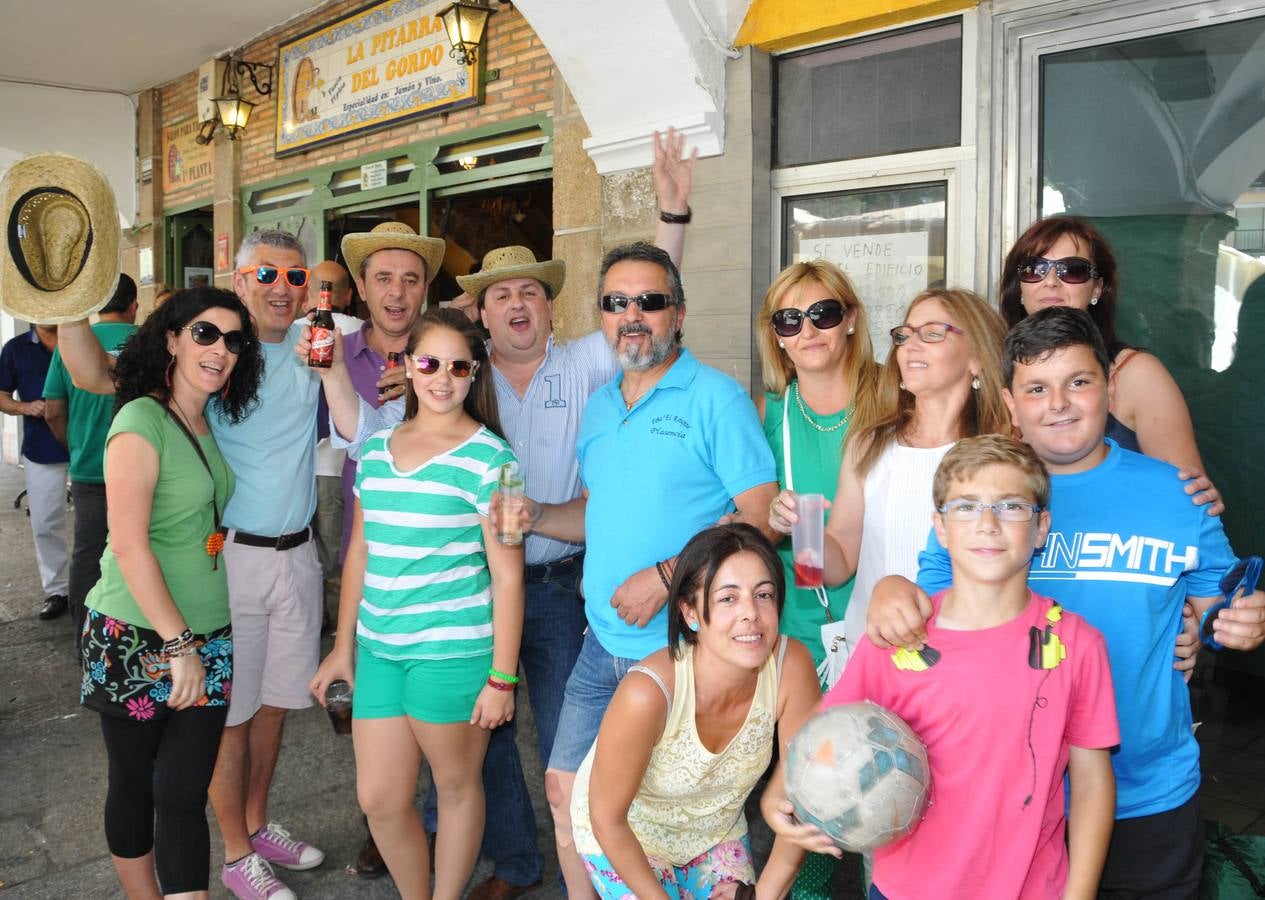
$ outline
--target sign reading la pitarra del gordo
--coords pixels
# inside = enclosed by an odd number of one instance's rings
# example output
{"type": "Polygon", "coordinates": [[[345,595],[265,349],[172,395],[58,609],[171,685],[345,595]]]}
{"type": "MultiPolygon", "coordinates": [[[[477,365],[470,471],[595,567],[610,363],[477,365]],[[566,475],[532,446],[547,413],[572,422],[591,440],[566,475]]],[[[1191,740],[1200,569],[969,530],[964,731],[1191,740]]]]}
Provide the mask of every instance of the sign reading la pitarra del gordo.
{"type": "Polygon", "coordinates": [[[276,102],[276,155],[281,156],[398,122],[403,119],[434,114],[482,102],[481,53],[478,64],[461,65],[452,58],[442,22],[437,15],[443,0],[388,0],[353,13],[279,46],[279,84],[276,102]]]}

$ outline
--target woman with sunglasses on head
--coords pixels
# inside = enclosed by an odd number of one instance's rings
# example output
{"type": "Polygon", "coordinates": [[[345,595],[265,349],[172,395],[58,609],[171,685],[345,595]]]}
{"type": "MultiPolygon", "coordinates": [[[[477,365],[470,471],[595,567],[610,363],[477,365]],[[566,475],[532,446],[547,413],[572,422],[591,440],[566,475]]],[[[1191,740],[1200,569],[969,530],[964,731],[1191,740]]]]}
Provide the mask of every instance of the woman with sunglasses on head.
{"type": "Polygon", "coordinates": [[[209,398],[229,420],[240,421],[253,407],[264,366],[246,308],[233,293],[209,287],[174,293],[123,346],[114,369],[116,413],[107,437],[105,465],[109,536],[98,582],[86,597],[87,616],[82,633],[82,704],[99,713],[109,764],[104,830],[120,883],[128,897],[208,897],[209,837],[205,810],[208,790],[227,713],[233,656],[225,567],[220,557],[219,516],[233,490],[234,478],[207,426],[206,410],[209,398]]]}
{"type": "MultiPolygon", "coordinates": [[[[824,572],[825,584],[839,584],[855,576],[852,595],[843,624],[849,648],[864,637],[869,596],[878,580],[889,574],[916,575],[918,554],[926,543],[932,511],[931,483],[937,465],[957,440],[979,434],[1012,432],[1010,415],[1003,398],[1001,351],[1006,329],[1000,316],[981,298],[966,290],[928,289],[913,299],[905,315],[905,323],[892,329],[893,349],[881,372],[874,404],[857,414],[848,437],[833,507],[826,526],[824,572]]],[[[796,518],[793,497],[784,492],[774,502],[769,526],[788,535],[796,518]]]]}
{"type": "Polygon", "coordinates": [[[1120,287],[1116,260],[1105,238],[1083,218],[1058,216],[1035,221],[1014,244],[1007,255],[1000,284],[1001,311],[1009,327],[1031,314],[1052,305],[1065,305],[1087,311],[1101,332],[1113,364],[1109,382],[1113,388],[1106,435],[1121,446],[1168,462],[1182,470],[1180,474],[1189,481],[1186,490],[1196,504],[1209,503],[1208,515],[1218,515],[1225,509],[1218,491],[1205,474],[1188,408],[1177,383],[1159,359],[1144,350],[1126,345],[1116,334],[1115,319],[1120,287]]]}
{"type": "Polygon", "coordinates": [[[404,421],[365,442],[356,476],[353,526],[343,570],[338,626],[333,650],[321,664],[311,684],[313,695],[324,704],[329,683],[340,678],[354,684],[352,732],[356,758],[358,797],[383,860],[403,898],[431,898],[427,841],[413,802],[421,758],[426,756],[438,793],[439,821],[433,898],[451,900],[460,897],[477,859],[485,813],[481,772],[490,730],[513,717],[524,600],[522,548],[497,544],[487,515],[501,468],[515,459],[501,434],[486,346],[476,327],[458,310],[436,309],[423,314],[410,333],[405,355],[406,405],[404,421]]]}
{"type": "Polygon", "coordinates": [[[776,738],[782,753],[820,698],[810,657],[803,645],[778,634],[784,584],[781,562],[761,532],[744,523],[707,528],[688,541],[678,558],[668,597],[668,645],[630,668],[609,704],[596,741],[577,772],[571,807],[575,845],[601,898],[741,898],[785,896],[801,853],[779,837],[756,885],[743,805],[772,758],[776,738]]]}

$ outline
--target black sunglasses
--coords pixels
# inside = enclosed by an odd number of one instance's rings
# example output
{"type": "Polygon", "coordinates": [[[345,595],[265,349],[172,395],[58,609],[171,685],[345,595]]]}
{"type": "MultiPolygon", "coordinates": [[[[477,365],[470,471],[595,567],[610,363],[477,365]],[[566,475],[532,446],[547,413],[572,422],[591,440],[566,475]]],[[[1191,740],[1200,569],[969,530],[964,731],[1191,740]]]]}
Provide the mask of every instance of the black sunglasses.
{"type": "Polygon", "coordinates": [[[242,274],[254,274],[258,283],[268,285],[275,283],[280,273],[284,271],[286,282],[293,287],[302,287],[307,284],[310,273],[308,269],[300,267],[292,267],[282,270],[274,266],[259,265],[240,269],[242,274]]]}
{"type": "Polygon", "coordinates": [[[844,319],[845,307],[838,299],[824,299],[813,303],[805,310],[791,307],[778,310],[771,315],[772,325],[777,335],[783,337],[798,335],[802,329],[805,318],[811,319],[815,327],[820,330],[831,329],[838,326],[844,319]]]}
{"type": "Polygon", "coordinates": [[[223,338],[227,350],[235,355],[240,354],[246,345],[248,338],[241,330],[235,330],[224,332],[211,322],[203,321],[198,321],[182,328],[189,331],[194,342],[203,346],[213,346],[219,339],[223,338]]]}
{"type": "Polygon", "coordinates": [[[1081,284],[1101,276],[1092,262],[1082,257],[1068,257],[1057,260],[1052,260],[1042,257],[1031,257],[1022,261],[1018,268],[1018,278],[1023,283],[1038,283],[1044,280],[1052,267],[1058,279],[1067,284],[1081,284]]]}
{"type": "Polygon", "coordinates": [[[668,294],[656,292],[648,292],[633,296],[627,296],[617,293],[603,295],[600,300],[600,306],[603,311],[609,313],[623,313],[630,303],[636,302],[642,312],[657,312],[665,309],[672,304],[672,299],[668,294]]]}

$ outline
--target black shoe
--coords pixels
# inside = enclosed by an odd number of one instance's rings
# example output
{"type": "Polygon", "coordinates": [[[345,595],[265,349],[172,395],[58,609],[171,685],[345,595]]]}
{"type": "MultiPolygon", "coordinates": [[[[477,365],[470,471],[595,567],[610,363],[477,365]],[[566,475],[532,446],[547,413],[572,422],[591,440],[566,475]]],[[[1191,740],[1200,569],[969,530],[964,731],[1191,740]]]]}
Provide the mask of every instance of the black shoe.
{"type": "Polygon", "coordinates": [[[354,871],[359,877],[372,879],[379,877],[386,873],[387,868],[379,852],[373,837],[370,833],[366,838],[366,842],[359,853],[354,866],[354,871]]]}
{"type": "Polygon", "coordinates": [[[64,595],[54,595],[47,597],[41,610],[38,615],[39,619],[44,620],[52,620],[66,613],[68,608],[68,598],[64,595]]]}

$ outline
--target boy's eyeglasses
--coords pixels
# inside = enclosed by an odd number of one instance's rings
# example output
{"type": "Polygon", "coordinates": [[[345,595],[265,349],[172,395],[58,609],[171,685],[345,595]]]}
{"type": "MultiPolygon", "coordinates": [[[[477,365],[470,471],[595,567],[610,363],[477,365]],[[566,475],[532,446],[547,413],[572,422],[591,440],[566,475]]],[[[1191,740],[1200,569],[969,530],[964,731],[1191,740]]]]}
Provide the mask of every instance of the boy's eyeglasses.
{"type": "Polygon", "coordinates": [[[801,333],[805,318],[811,320],[818,330],[827,330],[837,327],[844,320],[845,306],[838,299],[824,299],[813,303],[805,310],[791,307],[778,310],[772,314],[771,320],[774,331],[779,337],[789,337],[801,333]]]}
{"type": "Polygon", "coordinates": [[[240,354],[244,348],[248,339],[241,330],[234,330],[226,332],[221,331],[215,324],[207,321],[197,321],[180,329],[189,331],[194,342],[203,346],[212,346],[222,337],[227,350],[234,355],[240,354]]]}
{"type": "Polygon", "coordinates": [[[642,312],[657,312],[665,309],[672,304],[672,298],[667,294],[659,292],[646,292],[632,297],[617,293],[603,295],[600,299],[600,307],[604,313],[623,313],[630,303],[636,302],[642,312]]]}
{"type": "Polygon", "coordinates": [[[906,324],[894,327],[889,332],[893,342],[897,347],[905,344],[916,334],[923,343],[936,343],[943,342],[949,333],[966,334],[963,330],[947,323],[937,322],[930,322],[917,326],[906,324]]]}
{"type": "Polygon", "coordinates": [[[276,282],[280,274],[284,272],[286,282],[292,287],[302,287],[307,284],[310,274],[310,270],[300,267],[291,267],[283,270],[274,266],[259,265],[244,268],[239,270],[244,275],[254,274],[258,284],[270,285],[276,282]]]}
{"type": "Polygon", "coordinates": [[[1219,585],[1223,598],[1205,611],[1201,617],[1199,631],[1202,643],[1211,650],[1220,650],[1224,646],[1214,638],[1213,624],[1221,611],[1231,606],[1236,596],[1244,596],[1256,592],[1262,571],[1263,562],[1261,557],[1249,556],[1230,567],[1222,577],[1219,585]]]}
{"type": "Polygon", "coordinates": [[[1058,279],[1067,284],[1081,284],[1100,277],[1098,270],[1091,261],[1081,257],[1068,257],[1057,260],[1052,260],[1042,257],[1031,257],[1022,261],[1018,268],[1018,278],[1023,283],[1038,283],[1044,280],[1052,267],[1058,279]]]}
{"type": "Polygon", "coordinates": [[[471,377],[477,370],[479,366],[479,361],[466,360],[462,359],[445,360],[429,355],[413,355],[412,358],[419,372],[425,375],[432,375],[438,372],[443,365],[454,378],[464,379],[471,377]]]}
{"type": "Polygon", "coordinates": [[[999,521],[1017,523],[1030,522],[1041,509],[1037,504],[1026,501],[1014,500],[1003,500],[991,504],[978,501],[961,499],[948,501],[937,510],[950,522],[969,522],[980,521],[985,510],[991,510],[999,521]]]}

